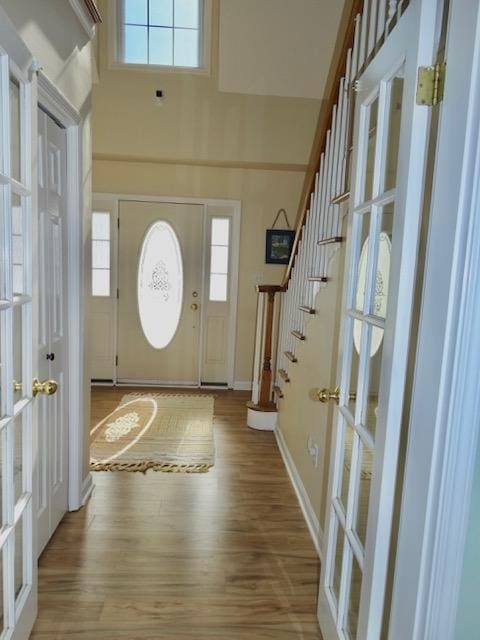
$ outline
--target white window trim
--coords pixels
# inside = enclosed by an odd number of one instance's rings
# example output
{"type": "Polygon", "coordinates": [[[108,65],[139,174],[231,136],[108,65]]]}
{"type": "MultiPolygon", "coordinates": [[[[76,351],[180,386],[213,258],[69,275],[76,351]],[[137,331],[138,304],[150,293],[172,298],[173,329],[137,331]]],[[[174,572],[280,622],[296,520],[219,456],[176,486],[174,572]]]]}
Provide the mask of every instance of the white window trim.
{"type": "Polygon", "coordinates": [[[211,71],[212,6],[212,0],[203,0],[202,23],[200,30],[201,45],[200,49],[201,63],[199,67],[184,67],[169,65],[141,64],[136,64],[126,63],[121,61],[121,48],[120,44],[121,24],[120,18],[121,14],[119,3],[123,0],[109,0],[108,39],[108,68],[112,70],[127,71],[141,71],[153,73],[168,73],[202,75],[210,75],[211,71]]]}

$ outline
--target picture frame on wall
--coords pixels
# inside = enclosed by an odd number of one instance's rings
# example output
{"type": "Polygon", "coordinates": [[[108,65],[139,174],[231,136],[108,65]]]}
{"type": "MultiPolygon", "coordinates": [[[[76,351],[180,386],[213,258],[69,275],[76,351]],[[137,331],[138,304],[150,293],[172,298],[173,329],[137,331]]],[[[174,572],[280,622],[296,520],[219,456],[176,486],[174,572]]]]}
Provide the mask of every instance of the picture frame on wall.
{"type": "Polygon", "coordinates": [[[277,229],[273,228],[266,231],[266,251],[265,262],[268,264],[281,264],[285,265],[289,263],[291,253],[295,236],[295,231],[288,229],[277,229]]]}

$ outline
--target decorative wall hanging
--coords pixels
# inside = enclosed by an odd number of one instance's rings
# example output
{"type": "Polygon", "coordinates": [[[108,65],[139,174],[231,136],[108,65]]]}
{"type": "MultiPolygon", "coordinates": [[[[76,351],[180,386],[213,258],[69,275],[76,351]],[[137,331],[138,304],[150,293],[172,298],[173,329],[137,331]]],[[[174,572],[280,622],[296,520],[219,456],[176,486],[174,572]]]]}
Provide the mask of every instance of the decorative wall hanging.
{"type": "Polygon", "coordinates": [[[268,264],[288,264],[292,249],[295,236],[295,231],[290,229],[290,225],[288,219],[285,209],[282,208],[278,211],[272,226],[272,228],[266,230],[266,251],[265,262],[268,264]],[[275,226],[279,218],[283,213],[288,229],[276,229],[275,226]]]}

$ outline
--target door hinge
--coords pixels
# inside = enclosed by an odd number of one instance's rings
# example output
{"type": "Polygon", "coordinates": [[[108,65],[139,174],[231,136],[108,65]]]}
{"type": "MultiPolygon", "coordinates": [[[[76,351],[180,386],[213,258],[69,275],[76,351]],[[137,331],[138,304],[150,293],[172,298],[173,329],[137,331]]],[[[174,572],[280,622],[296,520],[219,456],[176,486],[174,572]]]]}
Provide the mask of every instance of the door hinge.
{"type": "Polygon", "coordinates": [[[118,216],[117,221],[117,228],[120,229],[120,219],[118,216]]]}
{"type": "Polygon", "coordinates": [[[118,355],[116,355],[115,358],[115,365],[118,366],[118,355]]]}
{"type": "Polygon", "coordinates": [[[116,296],[118,300],[119,298],[119,288],[117,288],[117,295],[116,296]]]}
{"type": "Polygon", "coordinates": [[[444,88],[446,69],[446,63],[442,62],[432,66],[418,68],[417,88],[416,97],[416,103],[419,105],[434,106],[443,100],[444,94],[444,88]]]}

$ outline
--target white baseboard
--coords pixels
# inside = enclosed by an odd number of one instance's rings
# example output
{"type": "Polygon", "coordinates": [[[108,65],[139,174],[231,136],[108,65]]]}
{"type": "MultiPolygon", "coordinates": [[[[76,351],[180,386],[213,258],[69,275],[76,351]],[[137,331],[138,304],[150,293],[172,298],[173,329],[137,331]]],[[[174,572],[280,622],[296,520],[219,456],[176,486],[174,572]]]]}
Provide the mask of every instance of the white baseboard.
{"type": "Polygon", "coordinates": [[[309,530],[311,537],[320,560],[322,560],[321,541],[323,534],[320,528],[318,519],[313,509],[306,491],[279,427],[277,426],[275,430],[275,434],[278,446],[290,479],[294,489],[305,520],[309,530]]]}
{"type": "Polygon", "coordinates": [[[90,497],[93,491],[94,487],[93,479],[92,477],[92,473],[88,473],[82,484],[81,502],[81,506],[84,506],[90,497]]]}
{"type": "Polygon", "coordinates": [[[250,381],[234,381],[233,389],[235,390],[242,391],[251,391],[252,389],[252,382],[250,381]]]}

